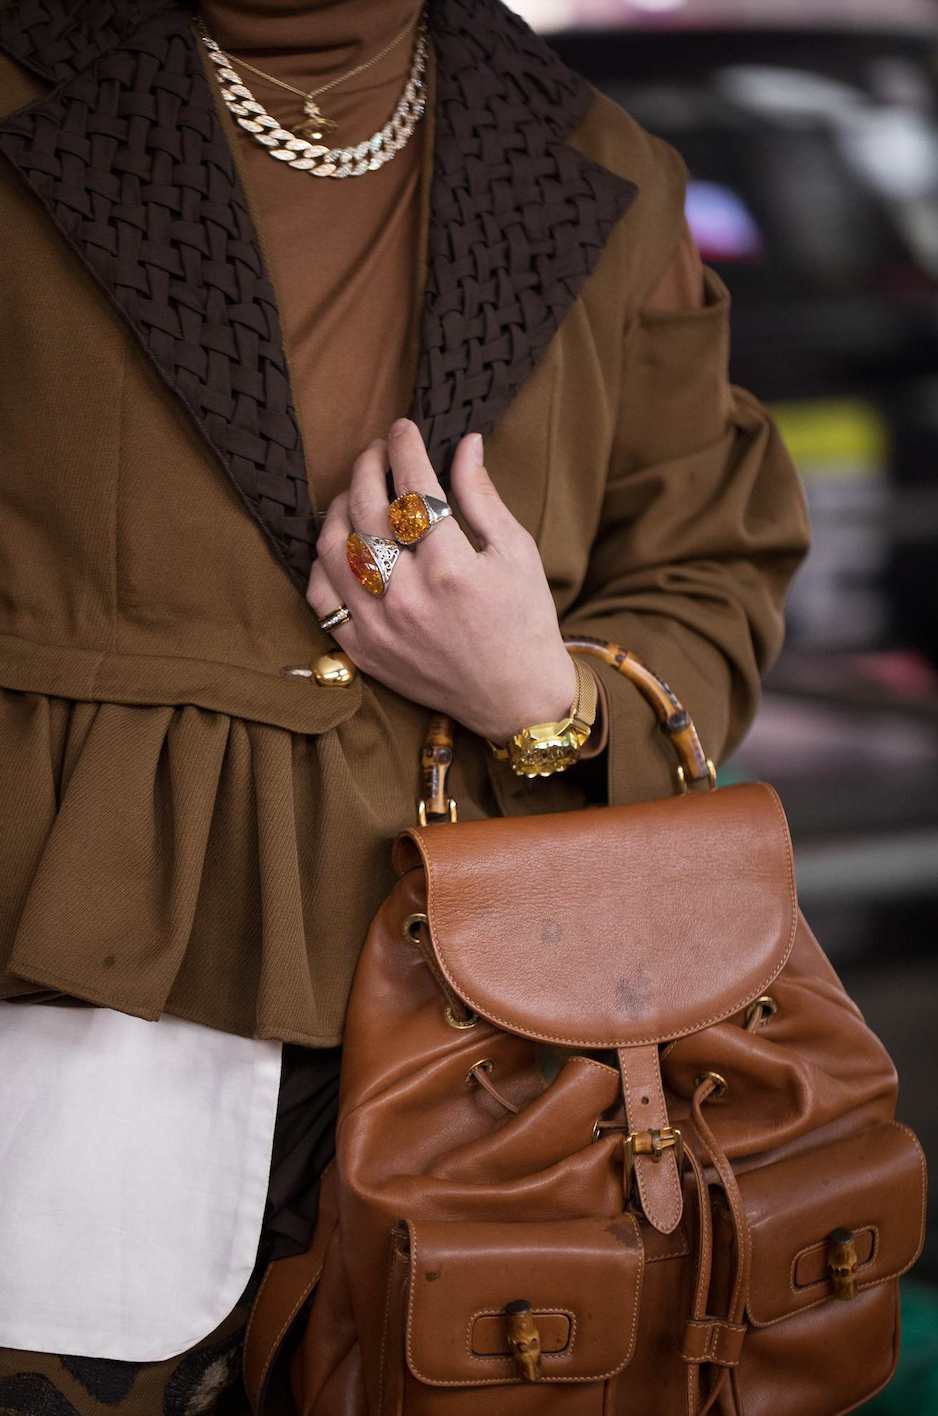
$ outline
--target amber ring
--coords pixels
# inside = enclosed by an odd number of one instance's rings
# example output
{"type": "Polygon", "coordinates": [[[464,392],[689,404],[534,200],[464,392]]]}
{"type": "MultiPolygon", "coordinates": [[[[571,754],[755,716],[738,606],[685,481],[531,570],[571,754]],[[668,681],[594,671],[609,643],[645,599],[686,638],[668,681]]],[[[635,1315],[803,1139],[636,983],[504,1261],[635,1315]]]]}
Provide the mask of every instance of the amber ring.
{"type": "Polygon", "coordinates": [[[414,546],[444,520],[453,515],[452,508],[446,500],[413,491],[406,491],[399,496],[388,506],[388,519],[395,541],[402,546],[414,546]]]}
{"type": "Polygon", "coordinates": [[[386,594],[394,568],[401,554],[401,549],[393,540],[352,531],[346,540],[346,556],[348,565],[353,574],[366,591],[376,596],[382,596],[386,594]]]}

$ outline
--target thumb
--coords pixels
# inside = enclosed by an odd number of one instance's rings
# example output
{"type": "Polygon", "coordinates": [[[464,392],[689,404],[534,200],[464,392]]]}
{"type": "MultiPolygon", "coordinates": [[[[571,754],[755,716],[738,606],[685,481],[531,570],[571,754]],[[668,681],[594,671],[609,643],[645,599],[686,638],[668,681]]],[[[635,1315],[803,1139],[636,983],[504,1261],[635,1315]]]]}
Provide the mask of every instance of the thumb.
{"type": "Polygon", "coordinates": [[[518,528],[518,524],[499,494],[484,465],[484,447],[481,435],[473,433],[462,438],[455,452],[451,468],[451,484],[460,508],[468,525],[483,547],[504,544],[518,528]]]}

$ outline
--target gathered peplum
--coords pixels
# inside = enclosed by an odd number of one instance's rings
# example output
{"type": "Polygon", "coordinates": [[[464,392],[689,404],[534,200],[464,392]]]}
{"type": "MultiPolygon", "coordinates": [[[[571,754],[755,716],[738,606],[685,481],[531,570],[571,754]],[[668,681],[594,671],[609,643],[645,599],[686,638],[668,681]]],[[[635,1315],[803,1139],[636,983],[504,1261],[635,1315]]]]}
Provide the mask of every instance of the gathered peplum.
{"type": "MultiPolygon", "coordinates": [[[[0,938],[4,943],[0,997],[31,996],[49,990],[153,1020],[165,1012],[228,1031],[325,1047],[340,1040],[346,995],[368,923],[392,883],[387,842],[414,820],[417,751],[425,715],[413,706],[412,754],[401,755],[402,719],[391,725],[368,689],[350,742],[342,725],[323,735],[303,734],[193,706],[148,706],[74,701],[3,689],[0,693],[0,790],[6,823],[0,896],[0,938]]],[[[464,789],[463,808],[481,816],[484,806],[473,809],[464,789]]]]}

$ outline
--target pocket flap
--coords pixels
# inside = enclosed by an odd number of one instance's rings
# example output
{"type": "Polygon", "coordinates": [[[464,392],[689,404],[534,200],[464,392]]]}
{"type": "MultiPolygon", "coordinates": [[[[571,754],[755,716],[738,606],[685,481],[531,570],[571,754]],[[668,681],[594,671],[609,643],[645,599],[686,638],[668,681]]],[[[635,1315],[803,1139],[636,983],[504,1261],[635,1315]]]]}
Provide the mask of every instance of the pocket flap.
{"type": "Polygon", "coordinates": [[[910,1130],[892,1122],[739,1177],[752,1235],[752,1270],[748,1311],[754,1326],[767,1326],[832,1297],[833,1287],[827,1270],[831,1231],[842,1228],[853,1232],[857,1258],[856,1284],[859,1291],[898,1276],[915,1262],[923,1244],[925,1211],[925,1161],[920,1147],[910,1130]]]}
{"type": "Polygon", "coordinates": [[[406,1361],[413,1376],[425,1384],[479,1386],[523,1380],[508,1346],[506,1305],[520,1299],[529,1301],[540,1338],[543,1381],[586,1382],[607,1379],[627,1365],[635,1348],[644,1257],[636,1219],[624,1214],[616,1218],[523,1223],[455,1222],[409,1223],[410,1267],[406,1361]]]}

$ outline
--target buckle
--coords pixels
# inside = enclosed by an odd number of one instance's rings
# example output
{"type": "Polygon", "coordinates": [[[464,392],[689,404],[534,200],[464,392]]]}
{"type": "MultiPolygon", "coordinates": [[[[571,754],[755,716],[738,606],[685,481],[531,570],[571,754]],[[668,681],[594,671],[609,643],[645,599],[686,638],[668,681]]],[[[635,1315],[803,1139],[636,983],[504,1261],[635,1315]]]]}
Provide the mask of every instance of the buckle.
{"type": "Polygon", "coordinates": [[[649,1156],[656,1164],[666,1151],[674,1150],[679,1175],[683,1169],[684,1149],[682,1133],[678,1128],[669,1125],[662,1128],[630,1133],[624,1137],[623,1150],[626,1193],[630,1192],[634,1173],[636,1156],[649,1156]]]}

